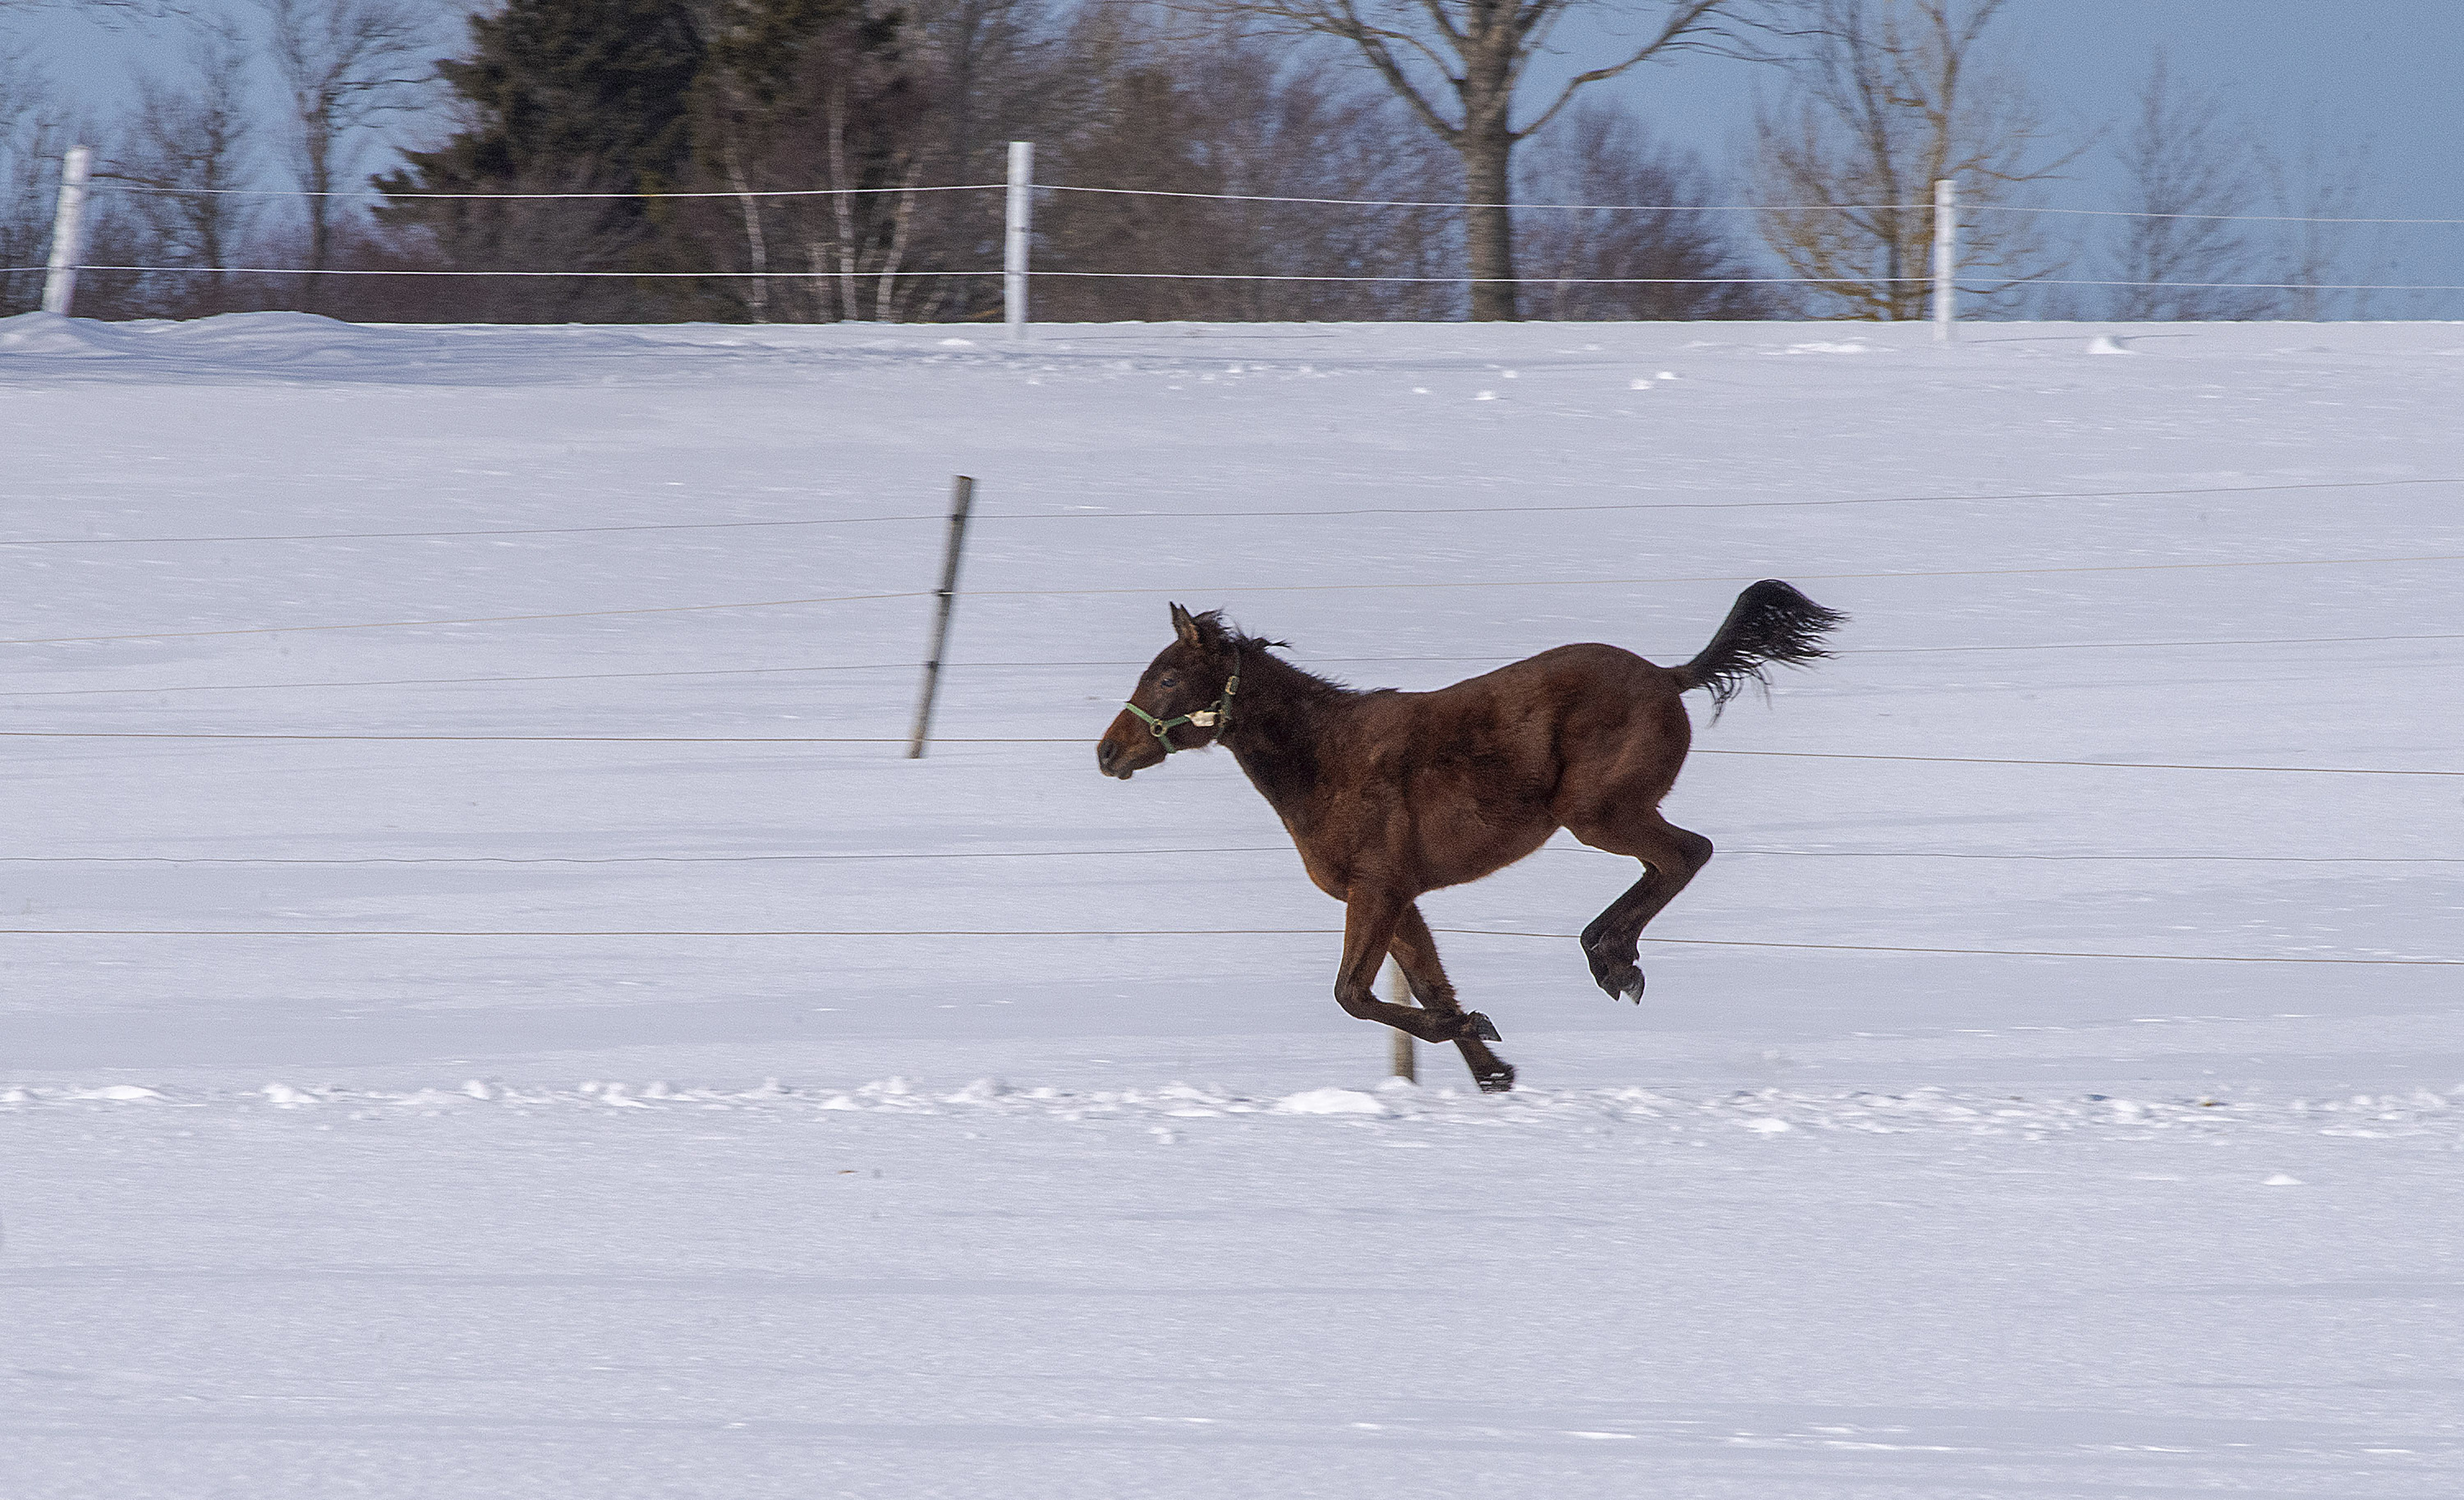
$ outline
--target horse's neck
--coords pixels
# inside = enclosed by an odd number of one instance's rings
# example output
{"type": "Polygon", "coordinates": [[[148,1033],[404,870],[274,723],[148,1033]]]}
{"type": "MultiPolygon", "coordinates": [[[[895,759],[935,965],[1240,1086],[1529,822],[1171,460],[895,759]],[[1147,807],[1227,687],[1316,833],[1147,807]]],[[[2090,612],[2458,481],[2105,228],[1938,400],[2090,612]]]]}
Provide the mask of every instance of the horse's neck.
{"type": "Polygon", "coordinates": [[[1330,734],[1353,694],[1263,653],[1254,666],[1244,668],[1234,710],[1234,732],[1224,740],[1250,780],[1287,824],[1302,814],[1322,782],[1330,734]]]}

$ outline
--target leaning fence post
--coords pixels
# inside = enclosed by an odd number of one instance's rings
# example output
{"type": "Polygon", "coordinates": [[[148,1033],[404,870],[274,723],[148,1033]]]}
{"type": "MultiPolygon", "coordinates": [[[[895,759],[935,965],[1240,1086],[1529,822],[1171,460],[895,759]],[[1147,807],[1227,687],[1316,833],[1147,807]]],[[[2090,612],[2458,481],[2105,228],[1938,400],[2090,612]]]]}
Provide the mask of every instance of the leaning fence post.
{"type": "MultiPolygon", "coordinates": [[[[1390,1029],[1392,1075],[1406,1082],[1417,1083],[1417,1062],[1416,1042],[1412,1035],[1399,1029],[1390,1029]]],[[[1408,981],[1398,966],[1390,959],[1387,965],[1389,998],[1394,1004],[1407,1005],[1414,1004],[1408,981]]]]}
{"type": "Polygon", "coordinates": [[[93,153],[89,146],[74,145],[66,152],[41,305],[43,311],[65,317],[71,314],[77,270],[81,259],[81,222],[93,153]]]}
{"type": "Polygon", "coordinates": [[[1004,244],[1004,318],[1011,338],[1024,338],[1028,310],[1028,269],[1031,222],[1033,143],[1013,140],[1009,145],[1004,244]]]}
{"type": "Polygon", "coordinates": [[[960,474],[954,477],[953,501],[941,584],[937,593],[936,619],[912,734],[909,759],[923,758],[937,692],[937,686],[954,609],[955,590],[972,500],[973,478],[960,474]]]}
{"type": "Polygon", "coordinates": [[[1934,183],[1934,209],[1932,312],[1936,342],[1950,342],[1954,337],[1957,214],[1955,179],[1941,179],[1934,183]]]}

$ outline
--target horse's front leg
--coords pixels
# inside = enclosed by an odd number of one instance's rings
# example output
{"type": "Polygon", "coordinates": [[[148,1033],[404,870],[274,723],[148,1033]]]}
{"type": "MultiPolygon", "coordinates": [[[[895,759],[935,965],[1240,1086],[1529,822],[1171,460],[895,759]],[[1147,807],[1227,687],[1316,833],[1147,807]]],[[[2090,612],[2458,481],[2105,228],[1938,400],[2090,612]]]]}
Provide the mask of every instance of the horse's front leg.
{"type": "Polygon", "coordinates": [[[1406,895],[1354,880],[1347,902],[1344,950],[1335,986],[1336,1003],[1354,1018],[1380,1022],[1428,1043],[1451,1043],[1463,1039],[1498,1040],[1498,1034],[1485,1017],[1475,1013],[1446,1013],[1377,1000],[1373,986],[1411,900],[1406,895]]]}
{"type": "MultiPolygon", "coordinates": [[[[1389,951],[1409,983],[1413,995],[1423,1008],[1444,1015],[1461,1016],[1464,1013],[1440,960],[1434,939],[1416,903],[1406,904],[1396,928],[1389,951]]],[[[1516,1070],[1487,1048],[1478,1035],[1468,1032],[1456,1036],[1455,1043],[1482,1092],[1500,1092],[1512,1089],[1516,1070]]],[[[1494,1039],[1493,1026],[1488,1034],[1494,1039]]]]}

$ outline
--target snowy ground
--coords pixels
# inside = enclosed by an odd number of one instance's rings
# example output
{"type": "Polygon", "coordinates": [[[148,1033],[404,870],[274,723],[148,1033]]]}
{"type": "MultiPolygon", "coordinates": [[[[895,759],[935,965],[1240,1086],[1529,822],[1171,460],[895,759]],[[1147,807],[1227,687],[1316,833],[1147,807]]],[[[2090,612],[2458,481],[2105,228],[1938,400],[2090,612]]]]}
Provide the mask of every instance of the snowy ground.
{"type": "Polygon", "coordinates": [[[2464,327],[2447,324],[2158,327],[1980,326],[1947,352],[1914,330],[1793,325],[1044,328],[1024,346],[952,329],[360,329],[285,315],[114,326],[0,320],[0,640],[12,815],[0,860],[0,1496],[902,1495],[2451,1496],[2464,1489],[2464,1378],[2456,1374],[2464,1163],[2464,770],[2456,690],[2464,629],[2464,327]],[[1744,581],[1774,574],[1856,615],[1839,658],[1707,723],[1669,812],[1723,853],[1654,929],[1640,1010],[1600,997],[1564,935],[1623,888],[1631,867],[1571,846],[1429,903],[1460,986],[1498,1022],[1529,1090],[1489,1100],[1425,1050],[1422,1090],[1378,1089],[1386,1044],[1330,1002],[1338,920],[1227,757],[1186,756],[1125,787],[1095,775],[1090,743],[1166,631],[1163,601],[1221,607],[1348,680],[1425,688],[1569,639],[1690,656],[1744,581]],[[980,481],[950,678],[932,757],[901,760],[952,473],[980,481]],[[2011,760],[2450,773],[2443,776],[1992,763],[2011,760]]]}

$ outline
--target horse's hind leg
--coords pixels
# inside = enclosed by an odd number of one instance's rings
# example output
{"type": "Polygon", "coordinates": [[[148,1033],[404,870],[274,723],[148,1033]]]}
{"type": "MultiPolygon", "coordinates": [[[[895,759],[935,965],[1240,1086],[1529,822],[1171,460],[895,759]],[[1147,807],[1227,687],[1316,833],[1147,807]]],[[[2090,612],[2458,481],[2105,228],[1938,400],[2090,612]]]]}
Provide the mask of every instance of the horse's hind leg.
{"type": "Polygon", "coordinates": [[[1567,827],[1581,842],[1597,849],[1640,859],[1647,872],[1585,928],[1580,942],[1597,984],[1612,997],[1639,1003],[1645,983],[1638,963],[1639,933],[1710,860],[1714,847],[1708,838],[1667,823],[1654,808],[1636,813],[1613,814],[1567,827]]]}
{"type": "MultiPolygon", "coordinates": [[[[1407,980],[1415,999],[1426,1010],[1456,1017],[1463,1015],[1453,986],[1442,969],[1432,935],[1416,904],[1406,906],[1397,923],[1388,950],[1407,980]]],[[[1493,1054],[1477,1034],[1461,1034],[1454,1041],[1482,1092],[1510,1091],[1515,1078],[1515,1070],[1493,1054]]]]}

